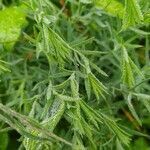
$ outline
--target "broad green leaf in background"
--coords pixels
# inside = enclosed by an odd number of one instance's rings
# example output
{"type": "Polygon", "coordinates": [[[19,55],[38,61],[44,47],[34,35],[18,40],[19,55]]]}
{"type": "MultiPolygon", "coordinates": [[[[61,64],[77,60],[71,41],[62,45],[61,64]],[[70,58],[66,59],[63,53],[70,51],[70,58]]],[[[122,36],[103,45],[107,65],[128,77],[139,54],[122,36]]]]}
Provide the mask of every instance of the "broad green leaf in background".
{"type": "Polygon", "coordinates": [[[102,8],[103,9],[111,15],[116,16],[120,17],[118,18],[123,18],[123,14],[124,6],[119,2],[115,0],[97,0],[96,2],[96,6],[102,8]]]}
{"type": "Polygon", "coordinates": [[[14,44],[18,39],[19,38],[22,27],[26,24],[26,15],[22,8],[23,7],[8,7],[10,8],[5,8],[5,9],[0,11],[0,43],[5,45],[6,47],[13,46],[14,44]]]}

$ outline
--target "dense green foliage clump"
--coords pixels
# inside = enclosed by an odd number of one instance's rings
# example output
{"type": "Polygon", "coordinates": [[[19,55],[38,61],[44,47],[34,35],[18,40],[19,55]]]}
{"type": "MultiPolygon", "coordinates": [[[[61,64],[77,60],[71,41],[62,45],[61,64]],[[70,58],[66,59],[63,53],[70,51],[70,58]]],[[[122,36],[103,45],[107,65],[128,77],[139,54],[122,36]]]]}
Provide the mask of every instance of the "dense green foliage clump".
{"type": "Polygon", "coordinates": [[[141,150],[150,150],[150,53],[150,0],[8,0],[0,0],[0,150],[14,149],[25,150],[108,150],[132,150],[136,149],[141,150]]]}

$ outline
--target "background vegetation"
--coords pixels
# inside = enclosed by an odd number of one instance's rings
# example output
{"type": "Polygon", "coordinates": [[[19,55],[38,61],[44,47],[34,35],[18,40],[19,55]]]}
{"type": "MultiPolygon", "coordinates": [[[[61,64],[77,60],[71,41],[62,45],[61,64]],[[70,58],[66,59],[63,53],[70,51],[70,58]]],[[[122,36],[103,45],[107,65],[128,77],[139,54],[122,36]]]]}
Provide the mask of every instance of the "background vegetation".
{"type": "Polygon", "coordinates": [[[0,150],[25,150],[57,150],[61,149],[88,150],[146,150],[150,150],[150,45],[150,0],[44,0],[0,0],[0,150]]]}

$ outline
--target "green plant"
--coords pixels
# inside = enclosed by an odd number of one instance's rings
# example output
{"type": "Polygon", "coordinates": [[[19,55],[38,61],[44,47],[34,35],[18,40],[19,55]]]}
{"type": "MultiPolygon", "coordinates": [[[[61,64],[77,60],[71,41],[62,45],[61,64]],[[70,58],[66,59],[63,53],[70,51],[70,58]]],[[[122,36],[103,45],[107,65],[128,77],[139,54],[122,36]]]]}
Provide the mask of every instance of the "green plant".
{"type": "Polygon", "coordinates": [[[19,134],[19,143],[14,143],[17,145],[14,149],[38,150],[69,149],[82,150],[87,149],[91,150],[104,149],[135,149],[139,145],[146,148],[149,146],[146,141],[150,140],[148,133],[150,123],[149,119],[150,107],[150,48],[150,20],[149,18],[150,6],[149,0],[67,0],[54,1],[56,0],[15,0],[9,1],[5,0],[0,2],[0,52],[0,122],[0,134],[4,140],[0,142],[0,149],[4,150],[11,147],[11,134],[15,129],[19,134]]]}

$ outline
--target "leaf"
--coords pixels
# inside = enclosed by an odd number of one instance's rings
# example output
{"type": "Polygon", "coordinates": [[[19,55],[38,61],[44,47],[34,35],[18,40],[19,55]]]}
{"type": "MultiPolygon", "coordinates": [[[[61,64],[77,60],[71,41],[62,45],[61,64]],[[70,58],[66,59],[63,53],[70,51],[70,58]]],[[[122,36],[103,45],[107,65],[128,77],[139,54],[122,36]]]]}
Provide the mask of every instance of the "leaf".
{"type": "MultiPolygon", "coordinates": [[[[80,104],[83,102],[79,101],[77,102],[76,103],[75,110],[68,109],[70,110],[67,113],[68,115],[71,119],[71,123],[73,127],[75,134],[76,132],[83,138],[85,136],[86,136],[91,144],[92,148],[93,149],[95,150],[96,149],[96,145],[94,143],[94,138],[91,137],[94,135],[93,129],[94,130],[92,126],[91,126],[89,122],[88,123],[82,115],[82,113],[81,109],[82,109],[80,104]]],[[[92,123],[96,123],[95,127],[97,124],[95,118],[92,118],[92,123]]],[[[90,117],[91,119],[91,116],[87,116],[90,117]]]]}
{"type": "Polygon", "coordinates": [[[66,143],[67,144],[72,145],[71,143],[67,141],[60,137],[59,137],[42,126],[35,120],[21,114],[20,114],[6,106],[1,103],[0,104],[0,119],[11,126],[12,128],[16,129],[19,133],[24,135],[24,133],[28,134],[24,136],[28,136],[26,137],[30,136],[34,136],[32,135],[27,131],[25,130],[29,129],[37,132],[42,134],[46,139],[49,139],[51,137],[58,140],[66,143]]]}
{"type": "Polygon", "coordinates": [[[84,4],[88,4],[92,3],[91,0],[80,0],[80,2],[84,4]]]}
{"type": "MultiPolygon", "coordinates": [[[[45,127],[50,131],[53,131],[55,128],[60,119],[61,119],[64,112],[65,107],[65,103],[62,101],[58,99],[56,99],[53,104],[51,108],[50,113],[51,116],[45,119],[43,120],[45,121],[42,121],[41,125],[45,127]]],[[[26,149],[31,150],[38,149],[39,145],[42,145],[39,147],[44,146],[45,146],[45,143],[41,141],[40,142],[29,138],[24,138],[24,147],[25,145],[26,149]]],[[[32,131],[32,134],[36,136],[39,136],[40,138],[41,133],[40,133],[36,131],[32,131]]]]}
{"type": "Polygon", "coordinates": [[[49,100],[51,98],[52,92],[52,84],[50,80],[47,90],[46,95],[47,100],[49,100]]]}
{"type": "Polygon", "coordinates": [[[123,13],[124,7],[121,3],[116,0],[96,0],[95,5],[96,3],[96,6],[103,9],[111,15],[120,17],[121,19],[123,17],[123,13]]]}
{"type": "Polygon", "coordinates": [[[60,120],[61,119],[63,114],[65,110],[65,104],[63,100],[57,99],[56,99],[53,104],[50,111],[50,117],[44,120],[42,123],[43,126],[46,127],[51,131],[53,131],[55,128],[57,124],[60,120]]]}
{"type": "Polygon", "coordinates": [[[121,65],[122,71],[122,78],[121,78],[123,82],[123,84],[128,86],[129,88],[133,87],[135,83],[135,80],[136,76],[134,75],[138,75],[142,80],[144,77],[144,76],[140,70],[139,69],[134,63],[128,55],[128,53],[125,47],[123,47],[122,50],[122,67],[121,65]]]}
{"type": "Polygon", "coordinates": [[[124,30],[131,26],[135,26],[137,24],[141,23],[143,20],[143,15],[141,11],[140,7],[137,1],[138,0],[125,0],[125,10],[123,19],[123,23],[122,30],[124,30]]]}
{"type": "Polygon", "coordinates": [[[150,95],[139,93],[133,93],[133,95],[134,95],[141,101],[148,111],[150,114],[150,95]]]}
{"type": "Polygon", "coordinates": [[[10,72],[10,70],[5,66],[8,65],[8,63],[2,60],[0,60],[0,72],[10,72]]]}
{"type": "Polygon", "coordinates": [[[124,150],[124,149],[122,145],[118,139],[116,139],[116,150],[124,150]]]}
{"type": "MultiPolygon", "coordinates": [[[[121,142],[122,143],[126,145],[129,145],[130,141],[130,135],[118,126],[115,120],[100,112],[101,113],[99,113],[89,106],[83,101],[80,103],[83,105],[81,105],[86,114],[86,115],[90,117],[91,116],[93,116],[93,120],[94,118],[95,120],[96,121],[101,124],[103,125],[105,124],[118,138],[121,142]],[[90,112],[90,115],[89,114],[90,112]]],[[[93,121],[92,121],[93,123],[94,119],[93,121]]]]}
{"type": "Polygon", "coordinates": [[[9,140],[8,133],[7,133],[3,132],[5,133],[0,133],[0,150],[7,150],[7,148],[9,140]]]}
{"type": "Polygon", "coordinates": [[[22,27],[27,23],[26,20],[26,14],[22,11],[22,7],[8,7],[10,8],[5,8],[5,9],[0,11],[0,43],[4,44],[8,45],[6,44],[11,44],[13,45],[18,39],[19,38],[22,27]]]}
{"type": "Polygon", "coordinates": [[[98,72],[104,76],[107,77],[109,76],[101,69],[99,68],[101,67],[99,67],[95,64],[91,62],[90,64],[91,66],[92,67],[98,72]]]}
{"type": "Polygon", "coordinates": [[[77,134],[75,131],[73,138],[73,142],[74,146],[73,144],[74,149],[82,150],[86,150],[86,149],[83,144],[81,137],[78,135],[77,134]]]}
{"type": "MultiPolygon", "coordinates": [[[[142,102],[144,106],[145,106],[149,113],[150,113],[150,101],[143,99],[142,102]]],[[[149,100],[150,100],[150,99],[149,98],[149,100]]]]}
{"type": "Polygon", "coordinates": [[[135,64],[131,59],[129,56],[129,61],[132,68],[136,74],[140,76],[140,77],[144,79],[144,76],[141,71],[135,64]]]}
{"type": "Polygon", "coordinates": [[[150,10],[144,14],[144,22],[149,24],[150,22],[150,10]]]}
{"type": "Polygon", "coordinates": [[[123,84],[127,85],[128,87],[132,87],[133,86],[135,81],[134,78],[132,69],[129,61],[129,57],[127,52],[125,48],[123,46],[122,52],[123,50],[122,57],[122,68],[121,66],[122,70],[122,78],[123,84]]]}
{"type": "MultiPolygon", "coordinates": [[[[103,9],[107,12],[108,12],[108,14],[118,17],[123,20],[122,30],[124,30],[131,26],[135,26],[137,24],[141,23],[144,19],[141,9],[137,1],[138,0],[125,0],[125,8],[124,5],[116,0],[96,0],[95,5],[96,3],[96,6],[103,9]]],[[[147,18],[148,14],[147,16],[146,14],[145,19],[148,23],[147,19],[148,20],[147,18]]]]}
{"type": "Polygon", "coordinates": [[[102,123],[101,118],[99,118],[86,106],[83,101],[80,101],[80,105],[82,110],[85,114],[89,121],[89,122],[93,123],[94,126],[98,129],[99,129],[98,123],[102,123]]]}
{"type": "Polygon", "coordinates": [[[42,44],[44,53],[48,56],[49,56],[50,60],[52,58],[56,59],[61,65],[64,61],[66,61],[73,59],[71,57],[71,53],[72,49],[69,45],[69,44],[64,41],[55,31],[48,27],[47,28],[47,24],[46,26],[44,23],[42,28],[43,28],[41,40],[41,44],[42,44]]]}
{"type": "Polygon", "coordinates": [[[114,120],[107,116],[103,114],[101,114],[105,123],[110,129],[110,131],[111,129],[113,133],[115,133],[118,138],[123,144],[128,145],[129,145],[130,141],[130,135],[118,126],[116,122],[114,120]]]}
{"type": "Polygon", "coordinates": [[[72,96],[75,98],[79,98],[79,85],[75,78],[75,74],[73,73],[70,78],[70,82],[71,86],[72,96]]]}
{"type": "Polygon", "coordinates": [[[142,123],[138,115],[135,110],[133,105],[132,104],[131,99],[132,101],[132,94],[130,93],[127,98],[127,102],[129,109],[136,120],[138,122],[141,127],[142,125],[142,123]]]}
{"type": "Polygon", "coordinates": [[[88,76],[88,77],[90,81],[91,86],[97,99],[98,101],[100,97],[100,96],[104,98],[105,99],[104,93],[107,94],[108,94],[107,89],[103,84],[103,83],[98,80],[93,73],[89,73],[88,76]]]}
{"type": "Polygon", "coordinates": [[[88,100],[90,99],[91,95],[91,87],[90,82],[88,76],[84,79],[85,89],[87,94],[88,100]]]}

